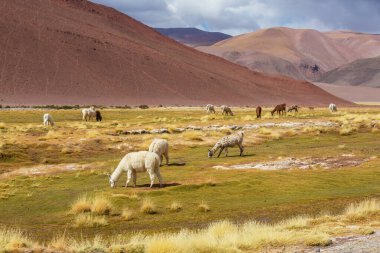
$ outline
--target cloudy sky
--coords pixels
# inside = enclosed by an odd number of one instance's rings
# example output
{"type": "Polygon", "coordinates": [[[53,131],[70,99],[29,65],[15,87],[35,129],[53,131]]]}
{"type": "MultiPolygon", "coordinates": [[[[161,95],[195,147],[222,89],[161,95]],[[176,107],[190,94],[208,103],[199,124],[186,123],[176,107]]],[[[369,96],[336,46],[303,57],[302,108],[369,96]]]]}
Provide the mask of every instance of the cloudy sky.
{"type": "Polygon", "coordinates": [[[296,28],[310,28],[324,31],[331,30],[349,30],[373,33],[380,33],[380,1],[376,0],[93,0],[91,1],[113,7],[152,27],[195,27],[210,31],[218,31],[233,35],[254,31],[258,29],[276,26],[284,26],[296,28]]]}

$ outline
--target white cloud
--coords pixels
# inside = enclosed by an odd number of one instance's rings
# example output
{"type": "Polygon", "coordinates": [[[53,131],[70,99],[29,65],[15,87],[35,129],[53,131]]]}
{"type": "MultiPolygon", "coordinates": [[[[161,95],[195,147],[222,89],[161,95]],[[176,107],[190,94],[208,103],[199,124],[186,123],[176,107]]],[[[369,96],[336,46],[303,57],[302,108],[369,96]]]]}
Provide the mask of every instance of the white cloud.
{"type": "Polygon", "coordinates": [[[135,18],[144,23],[153,27],[197,27],[214,31],[220,31],[234,35],[252,31],[262,28],[266,28],[276,26],[285,26],[297,28],[309,28],[322,30],[345,29],[367,32],[380,32],[378,25],[380,22],[380,1],[374,0],[259,0],[92,0],[96,2],[111,6],[135,18]]]}

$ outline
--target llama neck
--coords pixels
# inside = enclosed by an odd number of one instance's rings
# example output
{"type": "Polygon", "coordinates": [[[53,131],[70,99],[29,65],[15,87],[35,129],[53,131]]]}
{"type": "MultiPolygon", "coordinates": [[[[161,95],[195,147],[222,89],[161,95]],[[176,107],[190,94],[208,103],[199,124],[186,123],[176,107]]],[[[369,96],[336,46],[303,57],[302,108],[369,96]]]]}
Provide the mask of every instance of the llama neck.
{"type": "Polygon", "coordinates": [[[211,151],[215,152],[216,151],[220,148],[220,145],[218,141],[211,150],[211,151]]]}
{"type": "Polygon", "coordinates": [[[123,171],[123,160],[122,160],[117,167],[114,172],[113,172],[111,176],[111,180],[114,180],[112,181],[117,182],[121,175],[123,171]]]}

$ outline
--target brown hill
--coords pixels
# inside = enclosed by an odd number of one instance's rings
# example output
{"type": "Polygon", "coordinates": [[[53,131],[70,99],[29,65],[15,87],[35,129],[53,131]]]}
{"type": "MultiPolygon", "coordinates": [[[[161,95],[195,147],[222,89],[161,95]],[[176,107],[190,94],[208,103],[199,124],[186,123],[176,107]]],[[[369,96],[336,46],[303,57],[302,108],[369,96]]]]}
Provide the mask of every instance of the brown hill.
{"type": "Polygon", "coordinates": [[[274,104],[283,102],[292,103],[325,105],[330,102],[347,104],[349,103],[333,96],[312,84],[281,77],[273,77],[253,72],[220,58],[202,53],[194,49],[182,45],[160,34],[152,29],[113,9],[83,0],[13,0],[0,2],[0,103],[7,104],[167,104],[182,104],[193,105],[209,103],[238,105],[253,104],[274,104]]]}
{"type": "Polygon", "coordinates": [[[167,36],[183,44],[188,45],[193,47],[200,46],[208,46],[220,41],[227,39],[233,36],[218,32],[209,32],[205,31],[195,28],[155,28],[155,30],[166,36],[167,36]]]}
{"type": "Polygon", "coordinates": [[[197,47],[202,51],[219,56],[254,70],[266,73],[286,75],[297,79],[312,80],[319,78],[321,74],[342,65],[358,59],[372,57],[380,55],[380,36],[367,34],[340,31],[324,33],[315,30],[305,29],[295,29],[280,27],[275,28],[265,29],[255,32],[245,34],[228,39],[207,47],[197,47]]]}
{"type": "MultiPolygon", "coordinates": [[[[341,85],[364,86],[380,88],[380,61],[380,57],[374,57],[376,58],[361,59],[339,67],[323,74],[317,81],[327,83],[341,85]]],[[[378,91],[380,94],[380,89],[378,91]]]]}

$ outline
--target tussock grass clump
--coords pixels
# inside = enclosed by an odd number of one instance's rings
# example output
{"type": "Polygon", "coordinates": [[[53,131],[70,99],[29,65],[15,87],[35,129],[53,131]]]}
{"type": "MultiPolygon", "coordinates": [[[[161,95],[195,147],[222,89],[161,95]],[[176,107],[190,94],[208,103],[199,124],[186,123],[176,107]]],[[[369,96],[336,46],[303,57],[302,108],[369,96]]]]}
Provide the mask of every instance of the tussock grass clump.
{"type": "Polygon", "coordinates": [[[124,208],[122,211],[121,216],[125,221],[128,221],[133,219],[134,217],[134,212],[128,208],[124,208]]]}
{"type": "Polygon", "coordinates": [[[187,131],[183,133],[182,136],[185,140],[194,141],[203,141],[203,136],[202,132],[198,131],[187,131]]]}
{"type": "Polygon", "coordinates": [[[18,229],[14,229],[0,228],[0,251],[3,252],[15,252],[21,251],[27,249],[29,249],[36,246],[36,244],[31,241],[27,235],[20,230],[18,229]]]}
{"type": "Polygon", "coordinates": [[[368,199],[366,200],[356,204],[352,204],[347,207],[344,213],[345,218],[349,221],[353,222],[363,220],[370,219],[374,217],[375,216],[380,216],[380,200],[374,199],[368,199]]]}
{"type": "MultiPolygon", "coordinates": [[[[378,214],[380,201],[375,199],[370,199],[357,204],[350,205],[343,214],[334,216],[326,214],[312,218],[304,216],[295,217],[275,224],[266,224],[255,221],[251,221],[241,224],[236,224],[227,220],[211,223],[207,228],[191,231],[186,229],[176,233],[162,233],[150,235],[137,234],[131,237],[121,235],[108,240],[103,239],[99,236],[89,239],[66,238],[65,234],[52,240],[48,249],[63,251],[84,252],[127,252],[125,251],[158,253],[175,252],[240,252],[244,250],[256,252],[273,247],[280,247],[296,245],[319,246],[326,246],[332,243],[330,237],[343,234],[355,234],[368,235],[374,232],[370,224],[374,224],[372,220],[374,214],[378,214]],[[371,222],[363,223],[351,227],[346,218],[352,214],[371,217],[371,222]]],[[[9,251],[15,251],[26,248],[30,249],[33,245],[20,231],[0,229],[0,249],[5,248],[9,251]]],[[[93,227],[106,225],[105,216],[98,216],[86,213],[77,216],[75,227],[93,227]]],[[[124,209],[122,213],[128,213],[129,209],[124,209]]]]}
{"type": "Polygon", "coordinates": [[[198,210],[202,212],[207,212],[211,211],[210,206],[205,202],[201,202],[198,206],[198,210]]]}
{"type": "Polygon", "coordinates": [[[357,126],[349,125],[344,125],[340,128],[339,133],[340,135],[345,136],[350,135],[358,131],[358,127],[357,126]]]}
{"type": "Polygon", "coordinates": [[[86,196],[81,196],[71,207],[71,212],[75,214],[83,213],[86,212],[90,212],[91,210],[91,200],[86,196]]]}
{"type": "Polygon", "coordinates": [[[58,236],[54,237],[50,243],[49,247],[55,250],[63,251],[63,252],[68,249],[69,249],[70,246],[69,239],[64,232],[63,234],[58,236]]]}
{"type": "Polygon", "coordinates": [[[74,227],[95,227],[104,226],[108,225],[108,223],[105,217],[106,216],[96,216],[89,213],[84,213],[77,215],[74,222],[74,227]]]}
{"type": "Polygon", "coordinates": [[[91,212],[98,215],[109,215],[113,209],[112,205],[110,201],[104,197],[98,196],[94,198],[90,198],[85,195],[79,198],[71,207],[71,212],[75,214],[79,214],[89,212],[91,212]]]}
{"type": "Polygon", "coordinates": [[[110,201],[103,197],[95,197],[92,202],[91,208],[91,212],[92,212],[99,215],[108,215],[111,213],[112,209],[112,205],[110,202],[110,201]]]}
{"type": "Polygon", "coordinates": [[[181,211],[183,207],[182,206],[179,202],[174,201],[174,202],[171,203],[168,207],[168,209],[172,212],[179,212],[181,211]]]}
{"type": "Polygon", "coordinates": [[[140,208],[140,210],[142,213],[149,214],[156,214],[158,212],[156,207],[153,201],[149,198],[145,198],[144,200],[143,198],[142,204],[140,208]]]}

